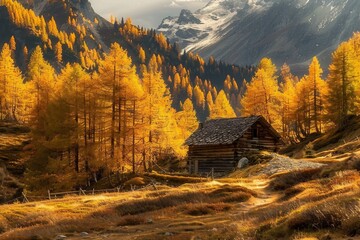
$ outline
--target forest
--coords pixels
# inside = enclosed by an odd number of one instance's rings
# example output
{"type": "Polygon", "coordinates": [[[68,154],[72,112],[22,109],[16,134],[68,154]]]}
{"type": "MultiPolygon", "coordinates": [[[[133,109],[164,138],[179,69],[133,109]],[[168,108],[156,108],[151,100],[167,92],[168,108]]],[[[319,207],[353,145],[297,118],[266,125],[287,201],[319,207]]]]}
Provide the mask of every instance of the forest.
{"type": "MultiPolygon", "coordinates": [[[[219,62],[212,57],[207,62],[195,53],[181,53],[176,45],[171,45],[163,35],[134,26],[130,19],[119,21],[111,18],[111,27],[102,30],[111,42],[109,49],[103,49],[102,45],[94,43],[96,38],[87,31],[99,23],[98,19],[87,20],[71,11],[66,21],[67,31],[58,29],[58,22],[52,17],[48,21],[15,1],[1,0],[0,5],[7,8],[12,25],[29,30],[39,43],[27,46],[13,34],[3,43],[0,58],[0,120],[15,121],[30,127],[32,136],[31,148],[33,153],[27,165],[25,176],[29,190],[45,190],[55,186],[59,190],[81,185],[97,180],[98,176],[120,172],[139,172],[151,170],[157,161],[166,158],[177,158],[185,160],[187,151],[184,142],[203,120],[218,118],[231,118],[241,116],[262,115],[280,132],[287,143],[297,143],[311,135],[324,133],[332,128],[345,126],[349,116],[358,114],[360,105],[360,34],[356,33],[350,40],[341,44],[332,55],[332,63],[328,68],[329,76],[323,76],[323,68],[315,56],[310,64],[307,74],[301,77],[294,76],[286,63],[280,69],[268,58],[262,59],[257,67],[240,67],[219,62]],[[80,17],[83,23],[77,22],[80,17]]],[[[69,9],[63,1],[64,9],[69,9]]]]}

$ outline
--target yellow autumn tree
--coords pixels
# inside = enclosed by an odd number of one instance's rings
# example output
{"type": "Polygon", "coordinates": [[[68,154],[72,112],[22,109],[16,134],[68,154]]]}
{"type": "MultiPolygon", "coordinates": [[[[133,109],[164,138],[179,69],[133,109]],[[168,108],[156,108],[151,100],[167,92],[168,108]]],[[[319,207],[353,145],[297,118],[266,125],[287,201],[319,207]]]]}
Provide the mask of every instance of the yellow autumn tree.
{"type": "Polygon", "coordinates": [[[127,133],[131,127],[135,130],[135,127],[130,125],[129,113],[128,108],[131,103],[138,100],[143,94],[143,90],[135,68],[132,63],[132,59],[128,56],[127,51],[122,48],[119,44],[115,43],[111,45],[109,54],[106,55],[104,60],[100,63],[99,72],[99,76],[101,88],[101,96],[107,107],[104,111],[108,118],[104,121],[109,122],[108,132],[110,143],[108,159],[110,157],[112,166],[108,167],[119,170],[128,159],[129,152],[128,145],[129,138],[127,137],[127,133]]]}
{"type": "Polygon", "coordinates": [[[204,108],[205,106],[205,98],[204,93],[201,88],[197,85],[196,85],[194,89],[194,96],[196,104],[197,107],[204,108]]]}
{"type": "MultiPolygon", "coordinates": [[[[87,86],[90,79],[90,77],[78,63],[71,65],[67,64],[58,77],[58,86],[59,90],[57,95],[59,100],[64,102],[67,106],[68,111],[66,117],[68,118],[67,122],[73,122],[73,128],[67,128],[71,131],[60,134],[56,141],[63,140],[59,142],[66,143],[62,148],[62,151],[70,150],[73,151],[74,161],[74,168],[75,172],[80,172],[79,164],[81,159],[80,152],[82,146],[87,153],[87,134],[84,132],[87,132],[87,111],[86,104],[88,92],[89,90],[87,86]]],[[[88,160],[84,157],[85,165],[85,170],[88,171],[88,160]]]]}
{"type": "Polygon", "coordinates": [[[218,94],[213,105],[210,110],[210,116],[209,114],[210,119],[223,118],[232,118],[236,117],[236,115],[228,100],[224,91],[222,89],[218,94]]]}
{"type": "Polygon", "coordinates": [[[257,115],[261,115],[271,124],[277,129],[281,130],[281,119],[279,116],[280,101],[279,100],[279,88],[277,80],[276,71],[276,67],[269,58],[263,58],[260,63],[258,69],[255,74],[255,76],[247,86],[247,90],[244,96],[241,101],[242,109],[242,115],[245,116],[257,115]]]}
{"type": "Polygon", "coordinates": [[[15,51],[16,49],[16,41],[14,36],[11,37],[9,42],[11,51],[15,51]]]}
{"type": "Polygon", "coordinates": [[[197,129],[198,125],[198,121],[194,107],[192,102],[190,99],[186,99],[184,103],[183,102],[181,111],[176,113],[177,123],[181,131],[181,136],[184,141],[197,129]]]}
{"type": "Polygon", "coordinates": [[[172,101],[170,92],[166,85],[161,73],[161,72],[154,67],[156,64],[155,59],[150,60],[149,66],[142,71],[143,86],[145,91],[144,108],[143,114],[148,124],[148,133],[146,137],[146,155],[150,158],[146,161],[150,164],[157,157],[158,159],[160,153],[165,153],[168,151],[173,151],[178,155],[183,155],[184,151],[182,146],[183,142],[181,136],[181,132],[176,121],[176,112],[172,107],[172,101]]]}
{"type": "Polygon", "coordinates": [[[346,124],[347,116],[349,115],[358,113],[356,106],[357,99],[356,92],[356,87],[359,83],[359,62],[357,58],[352,44],[348,43],[342,43],[332,55],[332,62],[329,68],[328,85],[329,89],[328,100],[329,103],[328,108],[330,118],[337,126],[341,127],[346,124]]]}
{"type": "Polygon", "coordinates": [[[59,41],[55,46],[55,50],[54,48],[55,53],[55,57],[58,63],[61,63],[62,62],[63,54],[62,45],[59,41]]]}
{"type": "Polygon", "coordinates": [[[29,91],[31,95],[34,108],[33,113],[33,117],[34,123],[38,123],[41,121],[41,117],[53,96],[56,86],[55,75],[55,71],[51,65],[44,59],[42,51],[40,47],[38,46],[31,55],[28,66],[27,74],[28,73],[27,81],[29,81],[29,91]]]}
{"type": "Polygon", "coordinates": [[[295,87],[297,81],[296,81],[295,77],[291,74],[290,67],[286,64],[284,64],[281,69],[281,74],[282,82],[280,86],[281,92],[280,96],[281,106],[282,129],[282,136],[289,141],[294,142],[297,137],[293,135],[294,127],[294,114],[296,106],[295,105],[296,92],[295,87]]]}
{"type": "Polygon", "coordinates": [[[26,99],[24,99],[24,90],[23,81],[20,70],[16,66],[14,61],[12,57],[12,52],[8,44],[4,44],[2,50],[0,54],[0,119],[22,120],[20,118],[23,113],[23,106],[26,99]]]}
{"type": "Polygon", "coordinates": [[[146,54],[143,48],[141,47],[140,46],[139,52],[139,56],[141,63],[145,63],[146,58],[146,54]]]}
{"type": "Polygon", "coordinates": [[[315,132],[320,133],[322,132],[325,110],[325,102],[326,100],[325,95],[327,92],[327,86],[325,82],[321,77],[323,71],[317,58],[314,57],[309,67],[308,84],[307,82],[308,87],[311,92],[310,101],[311,106],[310,107],[311,110],[310,115],[310,121],[312,122],[311,126],[315,132]]]}

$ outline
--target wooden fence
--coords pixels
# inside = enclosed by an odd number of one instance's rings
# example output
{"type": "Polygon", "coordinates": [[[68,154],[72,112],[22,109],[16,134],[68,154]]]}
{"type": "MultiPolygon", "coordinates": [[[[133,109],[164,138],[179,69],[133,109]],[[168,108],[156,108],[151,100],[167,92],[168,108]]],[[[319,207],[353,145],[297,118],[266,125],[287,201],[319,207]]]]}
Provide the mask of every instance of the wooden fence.
{"type": "Polygon", "coordinates": [[[21,196],[3,203],[4,204],[21,203],[25,203],[37,201],[41,201],[59,199],[63,198],[66,196],[76,195],[80,196],[93,195],[97,195],[111,193],[120,193],[129,192],[137,190],[143,190],[151,187],[155,190],[157,190],[157,187],[155,183],[151,183],[141,188],[136,188],[136,186],[131,185],[129,190],[125,190],[118,187],[110,189],[106,189],[96,190],[95,189],[89,190],[85,190],[81,188],[80,189],[76,191],[56,192],[51,192],[49,189],[47,196],[34,196],[28,195],[24,192],[22,192],[21,196]]]}

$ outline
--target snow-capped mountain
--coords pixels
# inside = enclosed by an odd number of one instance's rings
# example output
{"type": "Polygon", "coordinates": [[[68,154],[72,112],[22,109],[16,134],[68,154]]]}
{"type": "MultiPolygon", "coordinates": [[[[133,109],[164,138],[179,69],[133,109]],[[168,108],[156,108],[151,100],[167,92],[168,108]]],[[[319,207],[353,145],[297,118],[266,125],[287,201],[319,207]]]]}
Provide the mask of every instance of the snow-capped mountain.
{"type": "Polygon", "coordinates": [[[211,0],[205,7],[193,13],[184,9],[178,17],[171,17],[165,18],[157,30],[162,32],[173,41],[177,41],[181,47],[188,51],[198,52],[202,56],[206,58],[212,55],[224,61],[243,65],[250,64],[256,64],[263,57],[271,57],[278,66],[286,62],[293,67],[295,71],[302,72],[313,56],[318,56],[324,67],[330,62],[331,54],[338,44],[352,36],[353,32],[360,31],[360,0],[211,0]]]}

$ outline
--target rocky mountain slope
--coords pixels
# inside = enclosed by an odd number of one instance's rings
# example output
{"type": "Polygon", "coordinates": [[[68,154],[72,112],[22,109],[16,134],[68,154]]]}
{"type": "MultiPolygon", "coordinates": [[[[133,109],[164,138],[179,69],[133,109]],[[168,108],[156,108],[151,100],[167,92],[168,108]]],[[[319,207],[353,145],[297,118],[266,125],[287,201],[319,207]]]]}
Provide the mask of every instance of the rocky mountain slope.
{"type": "MultiPolygon", "coordinates": [[[[209,63],[196,55],[190,54],[181,55],[181,51],[176,44],[170,44],[164,36],[153,31],[134,26],[130,20],[117,21],[110,23],[95,12],[88,0],[54,0],[50,1],[40,0],[21,0],[17,1],[3,0],[0,4],[0,48],[14,36],[16,44],[14,54],[17,65],[25,75],[31,54],[37,46],[41,46],[46,60],[59,72],[68,63],[79,63],[90,72],[96,71],[102,58],[108,51],[112,43],[117,42],[125,49],[139,72],[143,61],[147,64],[153,55],[160,59],[162,64],[162,75],[165,80],[174,79],[176,74],[182,71],[181,77],[190,83],[186,84],[183,80],[182,89],[173,90],[175,85],[170,81],[166,81],[173,98],[173,107],[180,109],[180,102],[184,102],[188,97],[192,98],[192,93],[189,89],[199,85],[205,96],[210,89],[220,91],[227,76],[234,79],[240,87],[244,79],[250,80],[255,69],[251,66],[240,67],[236,65],[219,62],[209,63]],[[56,46],[61,43],[61,62],[56,57],[56,46]],[[145,54],[145,60],[140,59],[140,48],[145,54]]],[[[193,98],[199,119],[207,118],[207,110],[193,98]]],[[[239,90],[233,96],[239,95],[239,90]]],[[[234,108],[238,107],[234,101],[234,108]]]]}
{"type": "Polygon", "coordinates": [[[339,43],[351,37],[354,31],[360,31],[360,1],[354,0],[337,1],[332,0],[212,0],[204,8],[192,13],[183,9],[179,17],[169,17],[163,20],[158,29],[173,41],[178,41],[183,49],[199,53],[203,57],[208,57],[212,55],[219,59],[229,62],[243,65],[250,64],[256,64],[263,56],[271,57],[278,66],[286,62],[300,72],[314,55],[318,56],[321,62],[325,67],[330,61],[331,53],[339,43]]]}
{"type": "Polygon", "coordinates": [[[45,19],[49,19],[54,18],[60,30],[69,30],[68,22],[68,18],[76,19],[76,22],[81,25],[84,25],[89,32],[88,35],[92,34],[94,39],[85,39],[87,43],[90,47],[94,47],[100,44],[102,48],[107,49],[107,47],[104,43],[98,31],[98,28],[111,27],[110,23],[95,12],[91,5],[91,3],[87,0],[50,1],[46,0],[19,0],[18,2],[27,8],[32,9],[38,16],[42,15],[45,19]],[[98,24],[94,24],[94,20],[95,18],[98,24]]]}

